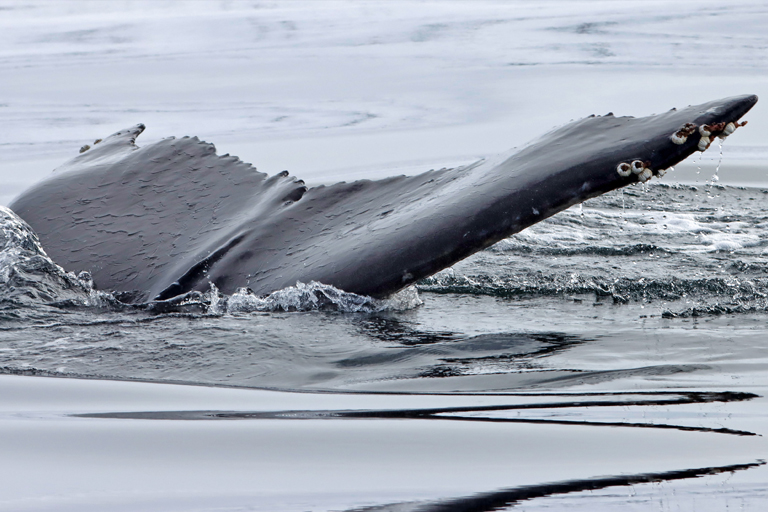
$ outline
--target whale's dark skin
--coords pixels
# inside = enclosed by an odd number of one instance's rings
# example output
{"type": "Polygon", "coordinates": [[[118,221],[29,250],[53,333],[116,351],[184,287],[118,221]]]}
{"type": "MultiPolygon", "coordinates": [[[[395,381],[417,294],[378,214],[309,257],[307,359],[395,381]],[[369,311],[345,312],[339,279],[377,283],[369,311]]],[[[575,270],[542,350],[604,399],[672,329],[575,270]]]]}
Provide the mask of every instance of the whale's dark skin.
{"type": "Polygon", "coordinates": [[[557,129],[518,152],[460,167],[374,181],[366,180],[307,189],[303,182],[283,173],[270,177],[230,155],[217,156],[214,147],[195,138],[168,139],[140,148],[134,144],[144,125],[114,134],[56,170],[50,177],[23,193],[9,206],[36,231],[50,257],[68,271],[89,271],[97,288],[119,292],[125,301],[138,302],[168,299],[192,290],[205,291],[213,283],[225,294],[245,286],[262,295],[301,282],[319,281],[350,292],[381,298],[397,291],[562,210],[587,199],[638,181],[638,175],[619,176],[617,164],[642,160],[655,172],[671,167],[695,152],[701,136],[696,131],[682,144],[674,144],[669,137],[687,123],[703,125],[737,121],[758,101],[756,96],[738,96],[644,118],[604,116],[586,118],[557,129]]]}

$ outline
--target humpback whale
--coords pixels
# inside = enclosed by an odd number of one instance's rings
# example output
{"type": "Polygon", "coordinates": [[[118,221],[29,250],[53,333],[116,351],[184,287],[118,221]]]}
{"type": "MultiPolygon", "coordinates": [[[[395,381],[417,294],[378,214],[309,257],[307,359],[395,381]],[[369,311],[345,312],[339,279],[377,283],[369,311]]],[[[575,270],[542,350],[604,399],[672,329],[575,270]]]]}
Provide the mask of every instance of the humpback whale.
{"type": "Polygon", "coordinates": [[[284,172],[269,177],[233,156],[216,154],[214,146],[195,137],[170,138],[139,148],[134,141],[144,129],[142,124],[118,132],[92,145],[8,205],[35,230],[49,256],[67,271],[89,271],[96,287],[117,292],[122,300],[134,303],[169,299],[193,291],[206,291],[212,283],[225,294],[244,286],[261,295],[301,282],[316,281],[358,294],[381,298],[393,293],[570,206],[618,188],[651,179],[697,151],[704,151],[717,136],[726,137],[741,125],[738,121],[758,101],[756,96],[746,94],[646,117],[591,116],[561,127],[519,150],[453,169],[433,170],[417,175],[312,187],[284,172]]]}

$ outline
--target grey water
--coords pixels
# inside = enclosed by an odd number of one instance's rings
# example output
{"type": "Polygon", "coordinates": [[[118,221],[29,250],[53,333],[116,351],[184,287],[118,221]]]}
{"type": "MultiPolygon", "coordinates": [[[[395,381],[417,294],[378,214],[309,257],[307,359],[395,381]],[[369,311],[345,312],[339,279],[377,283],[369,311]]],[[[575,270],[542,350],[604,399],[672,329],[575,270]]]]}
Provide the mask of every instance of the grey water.
{"type": "Polygon", "coordinates": [[[315,283],[301,284],[263,298],[244,291],[226,297],[214,290],[176,303],[135,307],[122,304],[105,290],[94,291],[89,282],[59,269],[8,209],[3,221],[4,247],[0,258],[0,366],[5,373],[35,373],[294,389],[395,389],[400,390],[569,388],[653,375],[653,384],[671,388],[694,378],[720,384],[716,362],[753,368],[766,363],[762,331],[768,319],[768,241],[763,234],[768,220],[768,189],[714,186],[659,185],[632,189],[588,201],[581,210],[574,208],[511,237],[385,301],[361,297],[315,283]]]}
{"type": "MultiPolygon", "coordinates": [[[[763,233],[768,222],[768,189],[715,185],[658,185],[625,188],[562,212],[383,301],[362,297],[318,283],[300,283],[262,298],[242,289],[228,297],[212,289],[170,301],[125,305],[108,290],[94,290],[88,275],[67,273],[48,258],[32,230],[7,208],[0,211],[0,374],[149,381],[329,394],[370,393],[482,397],[483,406],[444,407],[428,401],[424,407],[359,411],[333,410],[249,412],[238,411],[116,412],[94,417],[175,420],[331,420],[450,421],[559,427],[558,439],[585,435],[577,429],[591,429],[585,449],[605,436],[601,429],[627,430],[636,440],[642,431],[718,436],[726,441],[709,441],[698,459],[660,457],[671,471],[637,474],[635,456],[610,456],[609,463],[584,460],[583,479],[560,481],[546,476],[535,486],[484,489],[481,494],[443,494],[440,499],[402,503],[395,499],[362,501],[380,503],[369,510],[496,510],[506,507],[604,507],[630,503],[647,510],[697,503],[715,487],[719,491],[706,510],[734,506],[761,507],[768,495],[762,433],[766,424],[765,402],[768,362],[764,333],[768,322],[768,241],[763,233]],[[729,452],[727,438],[743,438],[755,444],[729,452]],[[667,482],[666,487],[638,488],[629,495],[614,488],[634,488],[644,482],[667,482]]],[[[456,448],[475,432],[469,425],[456,440],[456,448]]],[[[546,455],[547,430],[535,437],[546,455]]],[[[475,468],[478,478],[489,481],[488,469],[475,468]]]]}

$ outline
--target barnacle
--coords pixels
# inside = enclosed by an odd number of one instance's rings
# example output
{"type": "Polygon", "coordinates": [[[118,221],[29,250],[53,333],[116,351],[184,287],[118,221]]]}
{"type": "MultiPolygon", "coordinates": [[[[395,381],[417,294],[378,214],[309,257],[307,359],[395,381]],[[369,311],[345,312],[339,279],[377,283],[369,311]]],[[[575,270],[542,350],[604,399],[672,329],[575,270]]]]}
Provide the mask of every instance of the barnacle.
{"type": "Polygon", "coordinates": [[[710,136],[702,136],[702,137],[699,142],[697,147],[699,151],[704,151],[709,148],[710,144],[711,144],[711,140],[710,136]]]}
{"type": "Polygon", "coordinates": [[[650,168],[645,168],[638,174],[638,178],[640,182],[644,183],[650,179],[653,175],[653,173],[650,168]]]}
{"type": "Polygon", "coordinates": [[[676,132],[670,136],[670,140],[674,143],[679,145],[683,144],[687,141],[687,137],[693,133],[697,129],[697,125],[690,123],[686,123],[676,132]]]}
{"type": "Polygon", "coordinates": [[[631,175],[632,171],[631,165],[625,162],[621,162],[617,167],[617,172],[620,176],[625,177],[627,177],[631,175]]]}

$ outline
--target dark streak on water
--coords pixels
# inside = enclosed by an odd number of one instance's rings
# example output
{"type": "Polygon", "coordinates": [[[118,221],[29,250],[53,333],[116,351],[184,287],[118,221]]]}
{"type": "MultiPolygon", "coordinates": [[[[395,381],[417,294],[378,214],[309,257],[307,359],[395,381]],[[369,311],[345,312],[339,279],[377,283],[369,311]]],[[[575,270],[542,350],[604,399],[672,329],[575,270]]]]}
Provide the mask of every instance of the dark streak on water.
{"type": "Polygon", "coordinates": [[[525,423],[594,426],[670,429],[695,432],[705,432],[744,436],[756,436],[753,432],[723,428],[712,428],[652,423],[575,421],[569,420],[471,416],[459,415],[463,413],[518,411],[529,409],[550,409],[596,407],[635,407],[736,401],[749,400],[758,396],[750,393],[736,393],[732,392],[714,393],[682,392],[667,395],[658,392],[657,397],[640,400],[617,400],[599,401],[589,400],[593,395],[569,395],[570,398],[583,398],[577,401],[546,403],[529,403],[525,404],[392,410],[299,410],[277,411],[143,411],[77,414],[72,416],[87,418],[136,419],[149,420],[253,420],[262,419],[302,420],[323,419],[327,420],[350,419],[393,419],[525,423]]]}
{"type": "Polygon", "coordinates": [[[759,460],[751,463],[739,464],[726,466],[688,469],[688,470],[628,475],[619,475],[607,477],[559,482],[500,490],[471,496],[428,503],[424,502],[391,504],[382,506],[359,508],[349,512],[481,512],[499,510],[527,500],[554,495],[597,490],[617,486],[625,486],[697,478],[708,475],[742,471],[764,465],[765,461],[759,460]]]}

